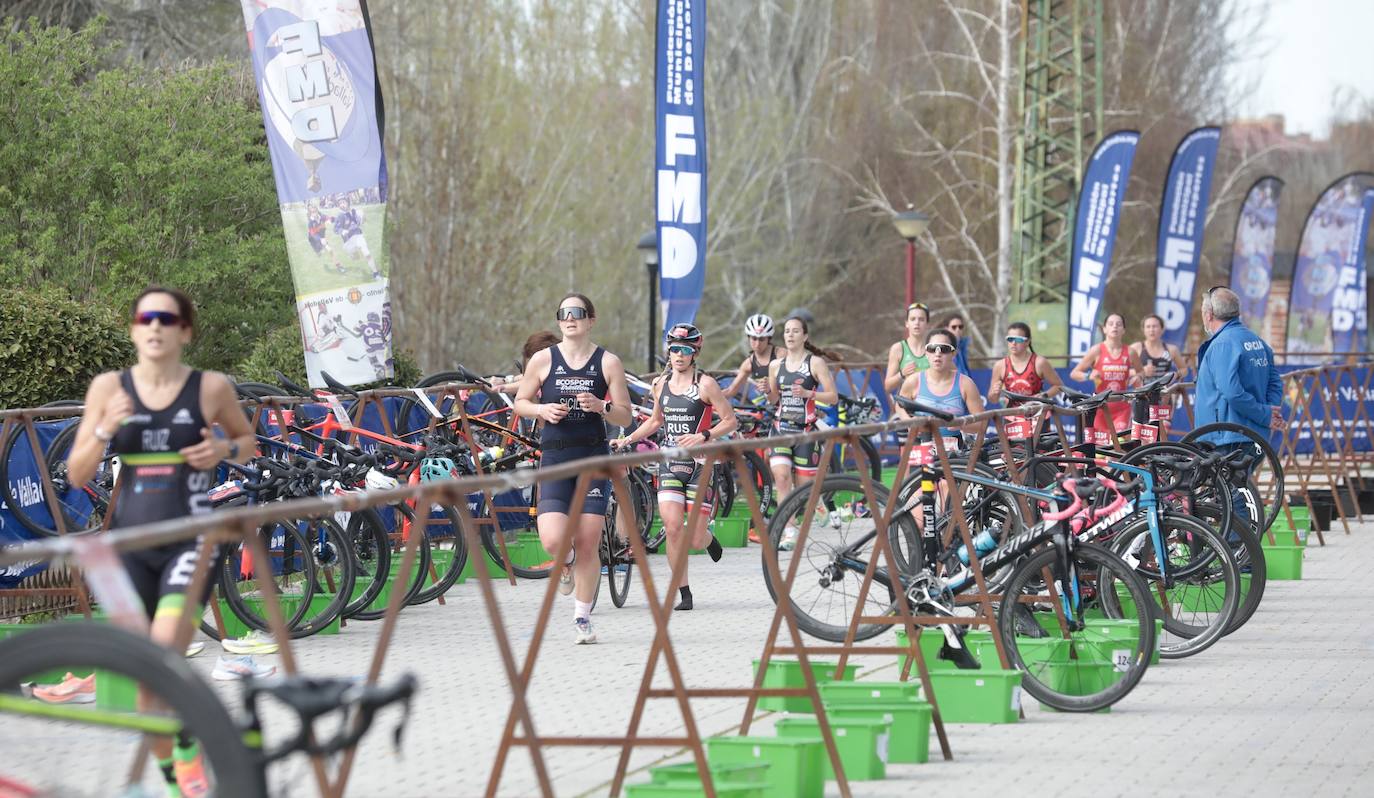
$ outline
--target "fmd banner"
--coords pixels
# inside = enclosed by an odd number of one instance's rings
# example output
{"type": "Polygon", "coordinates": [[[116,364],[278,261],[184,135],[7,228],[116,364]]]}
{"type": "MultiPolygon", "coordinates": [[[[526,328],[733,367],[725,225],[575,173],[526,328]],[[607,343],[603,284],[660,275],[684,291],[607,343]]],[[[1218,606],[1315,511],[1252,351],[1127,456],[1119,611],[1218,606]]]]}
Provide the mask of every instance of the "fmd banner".
{"type": "Polygon", "coordinates": [[[1368,190],[1374,186],[1374,174],[1353,173],[1342,177],[1322,192],[1305,222],[1294,269],[1289,305],[1286,349],[1289,363],[1309,365],[1329,361],[1333,353],[1365,350],[1366,305],[1362,247],[1369,218],[1368,190]]]}
{"type": "Polygon", "coordinates": [[[677,324],[694,322],[705,284],[707,213],[707,156],[704,99],[706,24],[706,0],[658,0],[656,23],[655,94],[656,143],[656,225],[659,253],[661,297],[665,331],[677,324]]]}
{"type": "Polygon", "coordinates": [[[1279,204],[1284,184],[1278,177],[1266,176],[1257,180],[1248,191],[1237,219],[1230,273],[1230,286],[1240,299],[1242,320],[1253,329],[1261,329],[1266,315],[1273,270],[1275,238],[1279,204]]]}
{"type": "Polygon", "coordinates": [[[1082,356],[1091,345],[1108,275],[1121,206],[1139,139],[1139,132],[1119,131],[1110,135],[1097,146],[1087,165],[1078,198],[1071,264],[1069,316],[1069,351],[1072,356],[1082,356]]]}
{"type": "Polygon", "coordinates": [[[358,0],[241,0],[267,135],[296,294],[306,368],[311,385],[323,388],[322,370],[344,383],[359,384],[393,376],[387,247],[384,235],[387,187],[382,131],[383,111],[365,2],[358,0]]]}
{"type": "Polygon", "coordinates": [[[1219,127],[1201,127],[1185,135],[1173,154],[1165,186],[1158,228],[1155,313],[1163,319],[1165,343],[1183,347],[1186,342],[1199,261],[1202,251],[1207,208],[1220,135],[1219,127]]]}

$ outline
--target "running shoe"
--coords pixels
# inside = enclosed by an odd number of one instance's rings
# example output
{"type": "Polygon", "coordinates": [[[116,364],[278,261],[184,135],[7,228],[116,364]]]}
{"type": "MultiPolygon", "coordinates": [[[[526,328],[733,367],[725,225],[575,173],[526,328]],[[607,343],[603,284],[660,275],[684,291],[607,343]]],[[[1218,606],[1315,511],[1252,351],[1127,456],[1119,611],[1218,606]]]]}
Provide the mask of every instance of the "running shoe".
{"type": "Polygon", "coordinates": [[[197,752],[191,760],[187,761],[177,760],[174,764],[174,770],[178,787],[183,798],[200,798],[211,794],[210,784],[206,775],[202,754],[197,752]]]}
{"type": "Polygon", "coordinates": [[[598,641],[589,619],[585,618],[579,618],[574,621],[575,631],[575,644],[580,645],[594,644],[598,641]]]}
{"type": "Polygon", "coordinates": [[[844,522],[843,514],[838,510],[831,510],[828,514],[829,525],[834,529],[840,529],[844,522]]]}
{"type": "Polygon", "coordinates": [[[572,593],[574,586],[573,572],[571,566],[565,566],[562,571],[559,582],[559,592],[563,595],[568,595],[572,593]]]}
{"type": "Polygon", "coordinates": [[[799,529],[795,526],[789,525],[785,527],[784,532],[778,546],[779,551],[790,551],[794,549],[799,535],[799,529]]]}
{"type": "Polygon", "coordinates": [[[198,655],[204,651],[206,645],[204,641],[192,641],[188,646],[185,652],[185,658],[192,658],[198,655]]]}
{"type": "Polygon", "coordinates": [[[254,661],[252,656],[235,656],[237,657],[220,656],[211,674],[213,680],[226,681],[242,680],[250,677],[257,678],[264,678],[275,673],[276,669],[274,666],[261,665],[254,661]]]}
{"type": "Polygon", "coordinates": [[[56,685],[35,687],[32,692],[33,697],[50,704],[84,704],[96,702],[95,674],[80,679],[68,671],[63,681],[56,685]]]}
{"type": "Polygon", "coordinates": [[[748,533],[747,537],[748,541],[757,544],[761,544],[761,540],[756,530],[751,527],[748,533]]]}
{"type": "Polygon", "coordinates": [[[234,655],[264,655],[276,653],[279,649],[279,644],[268,634],[259,630],[254,630],[238,640],[227,638],[221,641],[222,649],[234,655]]]}

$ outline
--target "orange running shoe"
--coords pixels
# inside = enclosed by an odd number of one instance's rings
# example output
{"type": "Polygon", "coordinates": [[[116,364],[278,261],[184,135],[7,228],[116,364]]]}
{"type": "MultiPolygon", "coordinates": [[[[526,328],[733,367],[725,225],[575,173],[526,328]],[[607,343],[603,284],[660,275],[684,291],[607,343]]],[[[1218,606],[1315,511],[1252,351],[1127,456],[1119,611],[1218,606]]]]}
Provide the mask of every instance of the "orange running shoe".
{"type": "Polygon", "coordinates": [[[192,759],[184,761],[178,758],[174,763],[174,770],[178,787],[182,793],[183,798],[200,798],[211,794],[210,782],[205,773],[202,754],[197,752],[192,759]]]}
{"type": "Polygon", "coordinates": [[[33,692],[33,697],[50,704],[83,704],[96,702],[95,674],[80,679],[69,672],[61,683],[47,687],[34,687],[33,692]]]}

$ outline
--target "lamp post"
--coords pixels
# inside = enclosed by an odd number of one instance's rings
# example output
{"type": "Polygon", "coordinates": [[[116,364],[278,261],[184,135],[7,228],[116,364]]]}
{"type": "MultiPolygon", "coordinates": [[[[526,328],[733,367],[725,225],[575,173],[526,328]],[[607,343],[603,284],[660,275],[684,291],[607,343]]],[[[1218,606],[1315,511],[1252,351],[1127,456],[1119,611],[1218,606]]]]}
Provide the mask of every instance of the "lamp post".
{"type": "Polygon", "coordinates": [[[646,374],[652,374],[657,370],[655,359],[658,333],[657,310],[658,267],[659,263],[658,244],[656,230],[651,230],[640,239],[637,246],[645,264],[648,280],[648,325],[646,374]]]}
{"type": "Polygon", "coordinates": [[[927,214],[913,209],[909,204],[907,210],[894,215],[893,223],[898,232],[907,242],[905,281],[905,294],[907,307],[914,302],[915,252],[915,240],[919,237],[928,229],[931,219],[927,214]]]}

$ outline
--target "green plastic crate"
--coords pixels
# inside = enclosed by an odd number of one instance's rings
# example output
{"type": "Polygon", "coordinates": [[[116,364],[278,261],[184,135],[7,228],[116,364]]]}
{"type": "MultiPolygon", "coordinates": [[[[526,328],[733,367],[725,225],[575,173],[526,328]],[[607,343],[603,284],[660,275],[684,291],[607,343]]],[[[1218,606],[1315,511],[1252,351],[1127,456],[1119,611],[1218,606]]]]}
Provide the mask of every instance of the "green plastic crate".
{"type": "MultiPolygon", "coordinates": [[[[922,632],[919,638],[919,644],[928,670],[953,670],[957,667],[950,661],[939,659],[938,653],[944,642],[944,636],[939,629],[931,628],[922,632]]],[[[992,646],[991,632],[985,629],[969,628],[963,640],[976,659],[983,645],[992,646]]],[[[904,629],[899,628],[896,633],[898,646],[909,646],[909,639],[904,629]]],[[[898,667],[903,669],[910,657],[906,655],[898,655],[898,667]]],[[[913,664],[912,673],[918,673],[913,664]]],[[[996,661],[995,651],[992,660],[996,661]]]]}
{"type": "Polygon", "coordinates": [[[922,700],[902,701],[871,701],[859,703],[827,703],[826,710],[828,717],[835,721],[842,721],[854,718],[883,721],[890,725],[890,733],[887,750],[887,761],[893,763],[927,763],[929,755],[929,739],[932,716],[932,709],[929,703],[922,700]]]}
{"type": "Polygon", "coordinates": [[[713,529],[716,538],[723,548],[742,548],[747,547],[748,541],[747,537],[750,523],[747,518],[738,518],[727,517],[715,519],[713,529]]]}
{"type": "Polygon", "coordinates": [[[858,702],[874,701],[887,703],[919,700],[919,683],[915,681],[901,682],[880,682],[854,681],[852,682],[831,682],[818,685],[824,704],[850,704],[858,702]]]}
{"type": "Polygon", "coordinates": [[[710,737],[706,741],[708,760],[713,767],[720,765],[769,763],[767,780],[762,791],[765,798],[822,798],[824,791],[822,760],[827,756],[820,738],[801,738],[757,736],[745,737],[710,737]]]}
{"type": "MultiPolygon", "coordinates": [[[[708,761],[708,767],[715,781],[746,784],[764,784],[770,765],[765,761],[723,765],[708,761]]],[[[688,783],[699,784],[700,780],[696,763],[690,762],[652,768],[651,772],[652,781],[659,784],[688,783]]]]}
{"type": "MultiPolygon", "coordinates": [[[[838,718],[828,714],[829,725],[847,778],[852,781],[880,780],[885,778],[891,724],[885,721],[861,718],[838,718]]],[[[777,723],[776,730],[779,737],[820,738],[819,721],[815,716],[793,716],[780,719],[777,723]]],[[[825,779],[834,779],[836,775],[822,748],[822,771],[825,779]]]]}
{"type": "Polygon", "coordinates": [[[983,668],[979,670],[932,671],[931,678],[934,695],[944,721],[956,723],[1012,723],[1018,721],[1021,704],[1020,671],[983,668]]]}
{"type": "MultiPolygon", "coordinates": [[[[774,658],[769,661],[762,686],[768,688],[805,688],[805,681],[799,660],[774,658]]],[[[762,710],[808,713],[815,710],[808,696],[767,696],[759,698],[757,707],[762,710]]],[[[837,681],[853,682],[859,666],[847,663],[844,673],[836,675],[837,662],[811,659],[812,671],[818,683],[837,681]]],[[[756,674],[760,663],[757,659],[753,661],[753,669],[756,674]]]]}
{"type": "MultiPolygon", "coordinates": [[[[226,600],[219,599],[220,611],[226,636],[231,639],[240,639],[253,630],[230,609],[226,600]]],[[[279,603],[285,620],[289,621],[300,606],[300,595],[279,595],[279,603]]],[[[317,617],[333,599],[335,595],[328,593],[317,593],[311,597],[311,608],[305,617],[317,617]]],[[[258,617],[266,619],[267,615],[263,600],[259,597],[249,597],[244,600],[258,617]]],[[[340,630],[340,619],[337,615],[332,621],[317,634],[338,634],[340,630]]],[[[361,591],[355,588],[354,596],[359,595],[361,591]]]]}
{"type": "MultiPolygon", "coordinates": [[[[31,682],[42,685],[58,684],[64,680],[69,670],[76,676],[83,678],[88,677],[94,670],[90,668],[79,669],[57,668],[25,678],[21,681],[31,682]]],[[[39,628],[40,624],[27,624],[5,623],[0,625],[0,640],[35,629],[39,628]]],[[[84,616],[76,614],[71,618],[84,620],[84,616]]]]}
{"type": "Polygon", "coordinates": [[[1294,581],[1302,579],[1302,565],[1304,548],[1300,546],[1288,545],[1270,545],[1266,543],[1263,547],[1267,571],[1267,579],[1281,581],[1294,581]]]}
{"type": "MultiPolygon", "coordinates": [[[[682,781],[665,783],[651,782],[627,785],[625,794],[631,798],[704,798],[706,793],[702,785],[696,781],[682,781]]],[[[719,798],[764,798],[768,795],[765,784],[746,782],[731,782],[713,779],[714,794],[719,798]]]]}
{"type": "MultiPolygon", "coordinates": [[[[1079,696],[1097,693],[1115,683],[1120,678],[1111,662],[1098,659],[1081,658],[1074,660],[1045,662],[1036,671],[1036,679],[1044,683],[1054,691],[1062,694],[1079,696]]],[[[1054,708],[1041,702],[1042,709],[1049,711],[1059,711],[1054,708]]],[[[1097,712],[1109,712],[1111,708],[1105,707],[1097,712]]]]}
{"type": "MultiPolygon", "coordinates": [[[[1133,620],[1121,619],[1088,619],[1084,637],[1090,639],[1095,637],[1110,640],[1120,641],[1128,646],[1133,645],[1138,635],[1137,622],[1133,620]]],[[[1150,664],[1158,664],[1160,660],[1159,653],[1159,645],[1164,635],[1162,619],[1157,618],[1154,622],[1156,627],[1156,647],[1151,653],[1150,664]]]]}
{"type": "Polygon", "coordinates": [[[95,675],[96,697],[96,705],[98,709],[110,711],[129,712],[137,711],[138,683],[132,679],[103,670],[97,670],[95,675]]]}

